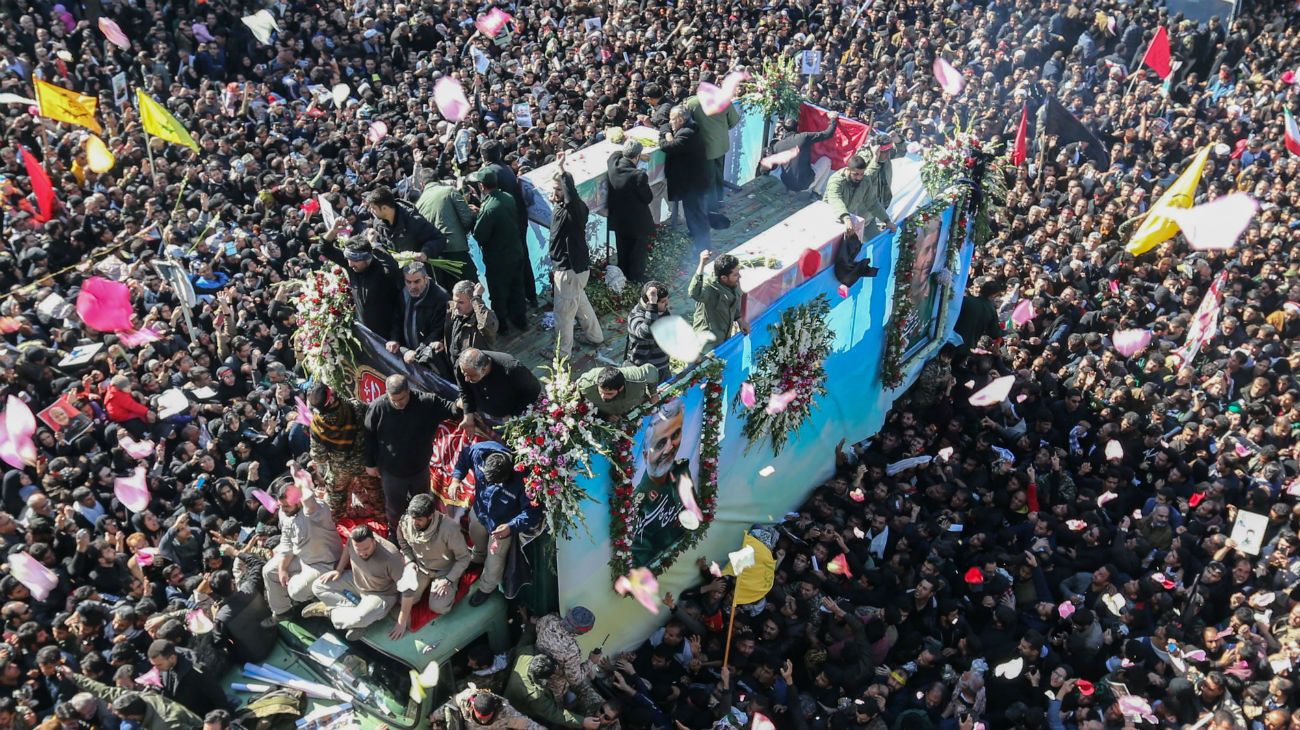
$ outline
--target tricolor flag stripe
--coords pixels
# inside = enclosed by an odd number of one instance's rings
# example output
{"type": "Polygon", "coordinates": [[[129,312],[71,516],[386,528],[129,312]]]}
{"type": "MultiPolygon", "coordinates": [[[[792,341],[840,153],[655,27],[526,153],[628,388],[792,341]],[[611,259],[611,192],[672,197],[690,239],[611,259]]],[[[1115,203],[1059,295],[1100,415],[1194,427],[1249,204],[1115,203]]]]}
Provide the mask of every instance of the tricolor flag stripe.
{"type": "Polygon", "coordinates": [[[1285,144],[1289,152],[1294,155],[1300,156],[1300,128],[1289,109],[1284,109],[1285,119],[1285,144]]]}

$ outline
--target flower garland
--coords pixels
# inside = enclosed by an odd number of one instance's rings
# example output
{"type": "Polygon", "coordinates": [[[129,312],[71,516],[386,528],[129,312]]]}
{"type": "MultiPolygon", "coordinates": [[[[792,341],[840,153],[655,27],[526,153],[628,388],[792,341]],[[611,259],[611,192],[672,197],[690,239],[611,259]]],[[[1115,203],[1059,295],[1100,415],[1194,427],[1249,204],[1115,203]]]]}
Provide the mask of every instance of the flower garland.
{"type": "MultiPolygon", "coordinates": [[[[698,528],[690,531],[674,547],[671,552],[660,556],[651,568],[659,572],[667,570],[682,553],[696,545],[703,537],[716,512],[717,476],[722,410],[722,386],[720,380],[724,362],[714,357],[707,357],[686,377],[680,378],[659,392],[660,402],[678,397],[699,383],[703,383],[704,394],[699,453],[699,469],[697,477],[698,503],[704,518],[698,528]]],[[[610,534],[611,552],[610,567],[613,580],[626,575],[632,568],[631,535],[639,504],[632,481],[634,465],[632,450],[635,431],[654,406],[647,406],[630,412],[623,421],[630,430],[615,430],[605,447],[611,463],[610,534]]]]}
{"type": "Polygon", "coordinates": [[[764,60],[760,71],[752,79],[752,90],[741,97],[743,102],[757,106],[765,118],[789,118],[797,116],[801,101],[799,68],[800,60],[799,55],[783,55],[772,59],[764,60]]]}
{"type": "Polygon", "coordinates": [[[743,430],[749,442],[748,449],[761,440],[769,439],[774,453],[779,453],[790,437],[796,433],[815,405],[815,398],[826,393],[824,362],[832,349],[834,335],[827,322],[830,306],[826,295],[821,295],[802,305],[785,309],[779,321],[769,326],[772,337],[771,342],[755,353],[756,366],[750,376],[756,404],[748,410],[743,430]],[[790,399],[783,409],[767,407],[770,400],[784,396],[790,399]]]}
{"type": "Polygon", "coordinates": [[[941,217],[950,206],[954,206],[953,221],[949,227],[946,251],[945,271],[947,275],[942,284],[947,290],[941,317],[946,316],[947,302],[951,300],[955,285],[953,274],[959,266],[961,249],[970,223],[966,210],[967,193],[963,190],[952,197],[942,196],[920,209],[905,221],[898,234],[898,258],[894,264],[895,278],[892,313],[886,328],[886,338],[880,375],[882,384],[891,389],[901,386],[905,378],[904,355],[906,348],[906,333],[918,315],[910,293],[916,253],[915,248],[917,233],[937,217],[941,217]]]}
{"type": "Polygon", "coordinates": [[[591,449],[608,456],[608,451],[601,447],[618,430],[595,415],[571,375],[568,363],[562,358],[557,358],[542,377],[543,389],[540,398],[521,415],[504,424],[505,439],[515,454],[515,470],[522,474],[527,494],[532,502],[543,507],[548,526],[558,541],[575,536],[579,525],[587,529],[581,503],[587,500],[597,501],[578,485],[579,475],[593,476],[588,462],[591,449]]]}
{"type": "Polygon", "coordinates": [[[355,358],[361,349],[353,330],[354,310],[350,281],[340,267],[331,265],[299,281],[299,295],[296,300],[297,326],[292,341],[301,363],[308,374],[337,390],[347,391],[353,378],[355,358]]]}

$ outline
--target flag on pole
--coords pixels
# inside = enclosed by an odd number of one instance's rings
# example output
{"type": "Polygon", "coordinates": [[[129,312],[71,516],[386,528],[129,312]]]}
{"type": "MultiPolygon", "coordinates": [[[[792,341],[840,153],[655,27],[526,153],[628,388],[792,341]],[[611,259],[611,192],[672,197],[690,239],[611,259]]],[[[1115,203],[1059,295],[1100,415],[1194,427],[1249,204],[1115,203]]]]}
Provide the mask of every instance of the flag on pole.
{"type": "Polygon", "coordinates": [[[200,151],[199,147],[182,124],[164,107],[141,90],[137,88],[137,98],[142,125],[146,133],[175,144],[188,147],[196,152],[200,151]]]}
{"type": "Polygon", "coordinates": [[[1184,365],[1188,365],[1194,360],[1202,346],[1216,336],[1222,302],[1222,289],[1226,279],[1226,270],[1222,270],[1214,279],[1197,310],[1189,327],[1184,345],[1174,351],[1184,365]]]}
{"type": "Polygon", "coordinates": [[[1040,137],[1056,135],[1058,145],[1062,146],[1076,142],[1088,143],[1079,153],[1083,156],[1092,159],[1100,172],[1110,169],[1111,162],[1108,150],[1096,135],[1053,96],[1048,96],[1045,102],[1039,109],[1036,128],[1040,137]]]}
{"type": "Polygon", "coordinates": [[[48,83],[39,79],[34,79],[35,92],[39,114],[45,117],[87,128],[98,134],[102,134],[102,128],[95,118],[97,101],[95,97],[85,95],[48,83]]]}
{"type": "Polygon", "coordinates": [[[1300,156],[1300,128],[1297,124],[1294,117],[1289,109],[1284,108],[1285,126],[1285,145],[1287,149],[1291,154],[1300,156]]]}
{"type": "Polygon", "coordinates": [[[1022,106],[1022,114],[1014,144],[1011,159],[1012,164],[1018,166],[1024,163],[1027,158],[1027,154],[1028,150],[1027,145],[1027,113],[1028,115],[1027,103],[1022,106]]]}
{"type": "Polygon", "coordinates": [[[1161,79],[1167,79],[1172,74],[1171,59],[1171,49],[1170,40],[1165,27],[1161,26],[1157,31],[1142,59],[1142,63],[1156,72],[1161,79]]]}
{"type": "Polygon", "coordinates": [[[44,223],[52,219],[55,205],[57,201],[55,191],[50,179],[35,156],[29,152],[25,146],[17,145],[25,169],[30,179],[32,189],[37,201],[38,213],[35,218],[38,223],[44,223]]]}
{"type": "Polygon", "coordinates": [[[775,570],[775,559],[770,549],[762,542],[746,532],[741,550],[731,554],[732,559],[723,571],[724,575],[736,575],[735,604],[740,605],[755,603],[763,599],[773,586],[775,570]]]}
{"type": "Polygon", "coordinates": [[[1213,145],[1207,144],[1178,178],[1161,196],[1147,213],[1146,217],[1138,227],[1126,247],[1128,252],[1136,256],[1151,250],[1176,234],[1179,230],[1178,223],[1167,214],[1171,209],[1191,209],[1196,189],[1201,178],[1213,145]]]}

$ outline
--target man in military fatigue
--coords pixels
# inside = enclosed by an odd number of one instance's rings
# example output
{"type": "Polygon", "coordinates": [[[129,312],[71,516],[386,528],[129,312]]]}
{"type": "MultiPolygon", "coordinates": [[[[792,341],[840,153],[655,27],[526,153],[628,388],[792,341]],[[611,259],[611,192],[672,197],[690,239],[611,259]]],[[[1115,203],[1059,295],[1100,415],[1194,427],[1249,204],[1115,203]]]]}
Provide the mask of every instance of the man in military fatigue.
{"type": "Polygon", "coordinates": [[[862,242],[871,241],[880,231],[878,223],[891,232],[897,230],[887,210],[892,198],[892,161],[887,149],[877,146],[866,151],[866,158],[861,152],[851,157],[846,166],[833,174],[827,185],[823,200],[830,205],[836,218],[844,225],[846,234],[856,235],[854,216],[866,221],[861,237],[862,242]]]}
{"type": "Polygon", "coordinates": [[[523,715],[504,698],[486,689],[467,688],[458,693],[435,711],[429,718],[432,728],[494,730],[546,730],[543,726],[523,715]]]}
{"type": "Polygon", "coordinates": [[[482,185],[484,196],[473,230],[474,237],[481,247],[488,290],[499,324],[498,336],[505,336],[508,326],[513,326],[522,331],[527,328],[525,306],[526,278],[523,273],[530,266],[518,228],[516,202],[510,194],[500,189],[497,172],[492,169],[483,169],[473,174],[469,179],[482,185]]]}
{"type": "MultiPolygon", "coordinates": [[[[445,236],[446,242],[439,258],[461,263],[462,268],[458,275],[441,268],[435,269],[434,278],[440,286],[450,291],[458,280],[477,281],[478,275],[475,265],[470,255],[467,237],[475,222],[475,217],[461,192],[448,182],[430,180],[425,184],[415,204],[417,211],[445,236]]],[[[417,167],[422,160],[422,150],[417,149],[413,152],[417,167]]]]}
{"type": "Polygon", "coordinates": [[[431,494],[419,494],[412,499],[399,523],[401,551],[406,561],[403,583],[409,583],[408,576],[414,574],[414,588],[408,587],[402,593],[399,614],[389,636],[393,640],[400,638],[409,627],[412,609],[416,601],[429,589],[428,605],[430,610],[443,615],[452,609],[461,576],[470,563],[471,554],[458,524],[437,510],[435,500],[431,494]]]}
{"type": "Polygon", "coordinates": [[[583,396],[592,404],[600,415],[609,418],[620,418],[647,401],[656,402],[655,394],[658,381],[658,369],[652,364],[618,367],[606,366],[591,368],[578,379],[577,386],[583,396]]]}
{"type": "Polygon", "coordinates": [[[576,637],[587,633],[594,627],[595,615],[584,606],[574,606],[562,617],[557,613],[547,614],[537,619],[535,625],[537,650],[554,659],[559,668],[553,679],[553,685],[561,682],[576,694],[583,710],[593,713],[599,708],[603,700],[591,683],[595,668],[589,657],[585,660],[576,637]]]}
{"type": "Polygon", "coordinates": [[[634,502],[637,506],[637,514],[631,537],[631,549],[633,566],[649,566],[659,556],[681,539],[685,531],[679,519],[683,504],[678,492],[680,479],[691,477],[689,459],[677,459],[682,439],[684,409],[681,399],[674,399],[663,404],[653,417],[643,444],[645,467],[643,476],[634,493],[634,502]]]}

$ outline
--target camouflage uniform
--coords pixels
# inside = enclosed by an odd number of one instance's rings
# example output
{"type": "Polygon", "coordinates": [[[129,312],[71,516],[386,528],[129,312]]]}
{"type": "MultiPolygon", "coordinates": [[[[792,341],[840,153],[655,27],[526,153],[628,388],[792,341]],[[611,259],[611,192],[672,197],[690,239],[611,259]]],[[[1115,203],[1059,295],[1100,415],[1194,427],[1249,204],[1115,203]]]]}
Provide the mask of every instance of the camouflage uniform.
{"type": "Polygon", "coordinates": [[[556,613],[543,616],[536,621],[536,647],[554,659],[561,669],[547,684],[562,702],[565,691],[571,690],[577,695],[579,708],[588,716],[596,714],[605,700],[590,683],[596,669],[584,657],[575,637],[565,625],[562,617],[556,613]]]}
{"type": "Polygon", "coordinates": [[[473,709],[473,699],[476,694],[489,690],[465,688],[432,714],[432,721],[442,721],[449,730],[460,728],[464,730],[507,730],[514,727],[523,727],[529,730],[546,730],[546,728],[527,717],[514,708],[504,697],[500,698],[501,705],[491,722],[483,723],[476,719],[473,709]],[[527,724],[520,726],[513,722],[521,719],[527,724]]]}

